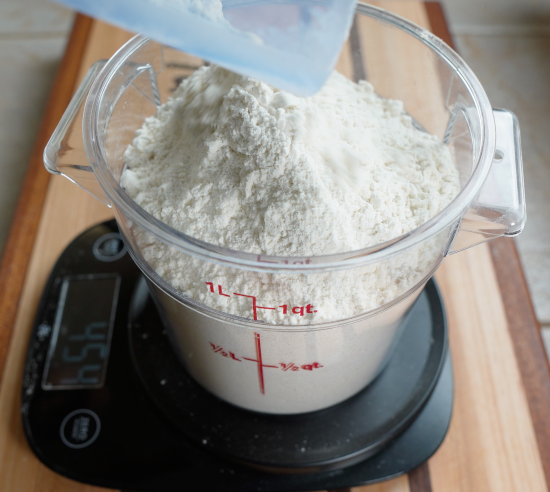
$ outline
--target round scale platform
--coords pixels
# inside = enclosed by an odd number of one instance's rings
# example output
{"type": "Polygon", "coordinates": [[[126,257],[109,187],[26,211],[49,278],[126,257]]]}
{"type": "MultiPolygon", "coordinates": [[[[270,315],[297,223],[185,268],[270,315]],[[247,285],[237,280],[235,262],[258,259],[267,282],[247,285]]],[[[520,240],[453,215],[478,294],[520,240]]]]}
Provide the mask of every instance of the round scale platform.
{"type": "Polygon", "coordinates": [[[156,405],[172,424],[198,445],[228,458],[265,469],[284,472],[307,472],[340,468],[365,459],[373,455],[404,430],[418,414],[433,391],[443,365],[447,348],[445,321],[441,300],[435,284],[430,281],[412,310],[407,323],[384,370],[367,388],[342,403],[320,411],[288,416],[266,414],[248,411],[222,401],[204,389],[190,377],[176,356],[144,279],[136,287],[129,317],[130,345],[136,370],[156,405]]]}
{"type": "Polygon", "coordinates": [[[67,247],[52,270],[40,303],[29,345],[23,381],[21,413],[26,437],[35,455],[55,472],[84,483],[123,490],[173,492],[185,489],[201,492],[272,492],[338,489],[374,483],[401,475],[422,464],[437,450],[446,435],[452,411],[453,384],[450,354],[446,347],[446,327],[442,303],[434,283],[430,281],[416,303],[387,367],[369,387],[345,402],[321,411],[295,416],[276,416],[249,412],[228,404],[207,393],[188,376],[171,349],[141,274],[127,253],[113,220],[86,230],[67,247]]]}

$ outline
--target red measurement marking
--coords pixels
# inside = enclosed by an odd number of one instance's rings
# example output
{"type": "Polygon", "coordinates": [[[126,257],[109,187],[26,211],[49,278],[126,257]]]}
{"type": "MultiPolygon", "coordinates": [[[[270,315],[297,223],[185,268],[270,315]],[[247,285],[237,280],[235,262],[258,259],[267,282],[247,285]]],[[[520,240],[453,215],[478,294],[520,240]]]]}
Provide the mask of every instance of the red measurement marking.
{"type": "Polygon", "coordinates": [[[256,306],[256,297],[233,292],[235,293],[232,293],[237,296],[247,297],[252,299],[253,309],[253,319],[256,320],[257,320],[256,306]]]}
{"type": "Polygon", "coordinates": [[[226,294],[225,295],[222,291],[222,286],[220,285],[218,285],[218,290],[219,294],[223,296],[230,297],[230,295],[226,294]]]}
{"type": "Polygon", "coordinates": [[[243,357],[243,359],[251,361],[257,362],[258,373],[260,385],[260,390],[262,394],[265,394],[265,387],[264,382],[263,367],[279,368],[278,366],[268,365],[263,364],[262,359],[261,349],[260,334],[258,333],[254,333],[255,337],[255,343],[257,359],[252,359],[243,357]]]}
{"type": "MultiPolygon", "coordinates": [[[[257,305],[257,300],[256,296],[248,295],[234,292],[233,295],[250,298],[252,301],[253,319],[258,320],[257,310],[260,309],[272,310],[276,310],[278,307],[273,307],[261,306],[257,305]]],[[[301,316],[304,316],[305,313],[310,314],[317,313],[312,304],[309,304],[305,306],[296,306],[291,308],[291,313],[301,316]]],[[[230,295],[223,292],[223,287],[218,284],[218,294],[227,297],[231,297],[230,295]]],[[[214,294],[214,283],[210,282],[205,282],[209,287],[209,291],[214,294]]],[[[277,306],[283,309],[283,315],[288,314],[288,305],[277,306]]]]}
{"type": "MultiPolygon", "coordinates": [[[[290,371],[294,372],[302,370],[312,371],[323,367],[320,363],[316,362],[299,366],[293,362],[287,363],[279,363],[279,365],[271,365],[263,363],[261,348],[260,335],[259,333],[254,333],[256,353],[256,359],[240,357],[245,360],[255,362],[257,366],[261,394],[265,394],[265,386],[263,370],[264,367],[279,369],[285,371],[290,371]]],[[[229,351],[228,352],[224,351],[222,347],[210,342],[209,342],[214,353],[218,353],[224,357],[241,362],[242,361],[233,352],[229,351]]]]}
{"type": "MultiPolygon", "coordinates": [[[[260,262],[276,264],[280,263],[289,265],[289,260],[285,260],[279,261],[281,262],[275,261],[263,260],[260,254],[257,257],[257,261],[260,262]]],[[[310,264],[311,260],[308,258],[304,261],[299,261],[301,260],[293,261],[292,264],[297,265],[310,264]]]]}
{"type": "Polygon", "coordinates": [[[253,317],[254,320],[257,320],[257,309],[262,309],[275,310],[276,308],[267,307],[263,306],[259,306],[258,307],[256,298],[257,297],[238,293],[232,293],[237,296],[247,297],[252,299],[253,317]]]}
{"type": "Polygon", "coordinates": [[[241,359],[237,358],[233,352],[228,352],[224,351],[222,347],[216,345],[211,342],[209,342],[214,352],[215,353],[219,353],[225,357],[228,357],[232,359],[237,361],[241,361],[241,359]]]}
{"type": "Polygon", "coordinates": [[[287,370],[296,371],[303,370],[312,371],[316,369],[324,367],[320,364],[321,363],[315,362],[311,364],[306,364],[299,366],[298,366],[293,362],[289,363],[279,363],[283,371],[289,371],[287,370]]]}
{"type": "Polygon", "coordinates": [[[210,344],[214,352],[218,352],[222,350],[222,347],[220,346],[218,346],[210,342],[210,344]]]}
{"type": "Polygon", "coordinates": [[[260,255],[258,256],[257,257],[257,261],[260,262],[271,263],[276,264],[279,262],[275,261],[272,261],[262,260],[260,255]]]}
{"type": "Polygon", "coordinates": [[[263,366],[262,361],[261,348],[260,335],[257,333],[255,333],[256,355],[257,355],[258,363],[258,370],[260,382],[260,389],[262,394],[265,394],[265,390],[263,372],[263,366]]]}
{"type": "Polygon", "coordinates": [[[317,311],[318,310],[312,311],[312,310],[314,306],[310,304],[309,303],[306,307],[306,312],[309,314],[316,313],[317,311]]]}

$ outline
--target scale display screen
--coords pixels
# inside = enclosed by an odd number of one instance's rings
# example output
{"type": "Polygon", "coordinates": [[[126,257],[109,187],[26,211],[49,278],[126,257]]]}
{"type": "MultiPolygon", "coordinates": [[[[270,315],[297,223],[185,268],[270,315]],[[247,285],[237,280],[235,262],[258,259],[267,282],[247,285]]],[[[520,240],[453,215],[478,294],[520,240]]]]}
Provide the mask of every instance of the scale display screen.
{"type": "Polygon", "coordinates": [[[42,383],[42,388],[46,390],[65,389],[101,388],[104,384],[120,284],[120,276],[115,274],[102,274],[64,277],[62,285],[42,383]]]}

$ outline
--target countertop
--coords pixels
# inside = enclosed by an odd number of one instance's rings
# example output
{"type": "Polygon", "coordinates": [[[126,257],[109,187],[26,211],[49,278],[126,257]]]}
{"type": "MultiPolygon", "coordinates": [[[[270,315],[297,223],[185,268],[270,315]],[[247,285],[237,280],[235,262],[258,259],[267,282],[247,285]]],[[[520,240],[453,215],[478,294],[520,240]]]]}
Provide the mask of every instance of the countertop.
{"type": "MultiPolygon", "coordinates": [[[[436,275],[447,309],[455,382],[455,405],[450,430],[442,446],[428,462],[408,475],[381,484],[357,488],[363,492],[388,491],[465,491],[546,491],[550,478],[550,428],[546,423],[550,409],[550,372],[519,260],[512,239],[499,239],[446,258],[436,275]]],[[[19,394],[26,346],[40,294],[52,266],[60,252],[77,234],[93,224],[112,217],[111,211],[82,190],[60,177],[50,177],[42,167],[42,151],[85,71],[97,59],[108,57],[132,35],[83,16],[77,16],[69,44],[54,85],[29,167],[0,270],[0,491],[68,491],[103,490],[79,484],[55,474],[40,463],[27,446],[22,430],[19,408],[19,394]]],[[[439,4],[396,0],[379,4],[431,30],[451,45],[451,41],[439,4]]]]}

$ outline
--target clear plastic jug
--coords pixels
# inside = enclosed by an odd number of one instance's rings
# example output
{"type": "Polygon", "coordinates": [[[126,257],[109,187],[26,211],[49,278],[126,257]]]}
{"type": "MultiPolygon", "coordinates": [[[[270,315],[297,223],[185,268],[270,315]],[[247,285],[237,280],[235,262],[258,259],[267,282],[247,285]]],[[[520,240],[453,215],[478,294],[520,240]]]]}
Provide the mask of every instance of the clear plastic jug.
{"type": "Polygon", "coordinates": [[[50,172],[64,175],[112,207],[131,255],[145,275],[165,319],[175,349],[191,375],[213,394],[235,405],[262,412],[289,414],[317,410],[338,403],[360,391],[379,373],[416,298],[446,255],[499,236],[514,236],[524,228],[525,212],[519,130],[515,116],[504,110],[493,110],[479,81],[457,54],[432,34],[406,20],[375,7],[358,4],[356,22],[371,39],[346,44],[338,67],[351,78],[365,72],[379,94],[404,101],[406,111],[426,130],[438,136],[448,146],[460,175],[460,193],[444,210],[423,225],[395,239],[363,250],[316,257],[272,257],[236,251],[207,243],[170,228],[143,210],[124,192],[119,183],[124,167],[123,155],[137,128],[169,97],[176,84],[204,62],[139,35],[127,43],[108,62],[98,62],[87,75],[45,150],[45,165],[50,172]],[[373,282],[383,288],[391,285],[394,295],[362,308],[342,320],[325,315],[344,292],[356,295],[373,282]],[[181,285],[172,285],[164,279],[154,257],[170,252],[178,257],[173,267],[181,269],[181,285]],[[189,266],[201,266],[206,275],[199,279],[186,276],[189,266]],[[248,316],[231,315],[231,303],[244,303],[248,316]],[[271,306],[264,303],[266,293],[279,295],[281,300],[271,306]],[[236,278],[236,285],[224,285],[220,278],[236,278]],[[277,313],[277,322],[267,322],[266,313],[277,313]],[[199,298],[184,294],[195,288],[199,298]],[[321,288],[324,305],[319,305],[321,288]]]}
{"type": "Polygon", "coordinates": [[[356,1],[354,0],[117,0],[58,0],[70,7],[133,31],[145,34],[162,43],[182,50],[233,71],[260,79],[276,87],[301,96],[311,95],[319,90],[333,69],[349,29],[356,1]]]}

